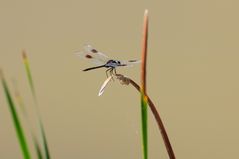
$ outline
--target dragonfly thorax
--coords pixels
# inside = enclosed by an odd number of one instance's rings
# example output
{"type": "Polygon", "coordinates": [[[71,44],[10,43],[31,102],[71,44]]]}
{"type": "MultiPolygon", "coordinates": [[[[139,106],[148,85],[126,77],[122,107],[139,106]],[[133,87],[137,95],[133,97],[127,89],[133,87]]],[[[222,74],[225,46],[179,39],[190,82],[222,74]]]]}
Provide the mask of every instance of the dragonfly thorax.
{"type": "Polygon", "coordinates": [[[114,68],[118,66],[121,66],[121,62],[117,60],[111,60],[107,61],[107,63],[105,65],[105,67],[110,67],[114,68]]]}

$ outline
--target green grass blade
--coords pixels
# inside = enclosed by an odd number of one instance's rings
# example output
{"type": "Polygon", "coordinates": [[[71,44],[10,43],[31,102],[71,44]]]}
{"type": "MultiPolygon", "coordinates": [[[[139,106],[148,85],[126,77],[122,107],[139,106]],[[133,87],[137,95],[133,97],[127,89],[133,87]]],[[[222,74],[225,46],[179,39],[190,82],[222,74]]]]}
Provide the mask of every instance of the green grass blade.
{"type": "Polygon", "coordinates": [[[37,156],[38,159],[43,159],[43,154],[38,140],[35,135],[29,119],[28,114],[26,109],[25,104],[19,90],[18,91],[17,82],[15,79],[13,82],[15,89],[15,97],[19,106],[20,106],[24,117],[28,124],[29,130],[30,128],[31,135],[33,142],[34,146],[37,156]]]}
{"type": "Polygon", "coordinates": [[[20,105],[20,109],[23,115],[26,119],[28,119],[28,115],[25,105],[23,101],[23,99],[18,89],[18,87],[17,80],[15,79],[13,79],[14,93],[16,101],[18,105],[19,107],[20,105]]]}
{"type": "Polygon", "coordinates": [[[42,122],[41,121],[40,126],[43,139],[43,144],[45,152],[46,159],[50,159],[51,157],[50,156],[49,147],[48,149],[48,144],[45,132],[43,126],[42,122]]]}
{"type": "Polygon", "coordinates": [[[142,54],[141,73],[141,109],[142,135],[143,153],[144,159],[147,159],[148,157],[148,144],[147,121],[147,99],[145,95],[146,93],[146,73],[147,59],[148,33],[148,10],[145,10],[144,16],[143,29],[142,48],[142,54]]]}
{"type": "Polygon", "coordinates": [[[40,145],[37,139],[37,137],[36,139],[33,135],[33,140],[35,151],[36,149],[38,159],[43,159],[43,155],[42,151],[40,147],[40,145]]]}
{"type": "Polygon", "coordinates": [[[30,68],[30,65],[26,54],[25,51],[23,51],[22,56],[23,56],[23,60],[25,68],[27,75],[28,80],[31,90],[32,94],[34,98],[36,111],[39,124],[40,133],[42,138],[44,150],[45,151],[45,155],[46,159],[50,159],[51,158],[50,156],[49,149],[47,141],[46,135],[43,124],[40,114],[38,107],[38,105],[35,89],[33,80],[30,68]]]}
{"type": "Polygon", "coordinates": [[[144,159],[147,159],[148,157],[148,131],[147,127],[148,129],[147,121],[148,117],[147,116],[147,103],[145,99],[146,99],[143,93],[141,93],[141,123],[142,127],[141,125],[142,131],[142,141],[143,153],[144,159]]]}
{"type": "Polygon", "coordinates": [[[32,76],[31,73],[29,62],[26,55],[25,51],[23,51],[22,56],[23,56],[23,60],[25,68],[27,75],[27,76],[31,90],[32,93],[36,101],[36,96],[35,89],[32,76]]]}
{"type": "Polygon", "coordinates": [[[15,127],[15,129],[17,136],[22,152],[24,159],[31,159],[30,153],[26,140],[23,129],[21,125],[20,120],[17,113],[15,105],[10,94],[10,92],[8,88],[7,84],[1,72],[0,73],[1,79],[4,91],[8,104],[12,117],[13,122],[15,127]]]}

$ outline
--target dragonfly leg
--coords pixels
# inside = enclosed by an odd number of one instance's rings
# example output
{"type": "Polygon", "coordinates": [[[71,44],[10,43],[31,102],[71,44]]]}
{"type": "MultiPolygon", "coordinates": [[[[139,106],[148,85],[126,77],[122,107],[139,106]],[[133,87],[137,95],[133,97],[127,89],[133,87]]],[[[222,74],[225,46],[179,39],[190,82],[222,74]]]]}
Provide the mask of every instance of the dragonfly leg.
{"type": "Polygon", "coordinates": [[[106,75],[108,79],[108,72],[109,72],[111,68],[109,68],[106,70],[106,75]]]}
{"type": "Polygon", "coordinates": [[[116,68],[113,68],[114,72],[114,75],[117,75],[116,68]]]}
{"type": "Polygon", "coordinates": [[[114,81],[113,74],[114,76],[114,71],[113,73],[114,68],[110,68],[110,76],[112,76],[112,80],[114,81]]]}

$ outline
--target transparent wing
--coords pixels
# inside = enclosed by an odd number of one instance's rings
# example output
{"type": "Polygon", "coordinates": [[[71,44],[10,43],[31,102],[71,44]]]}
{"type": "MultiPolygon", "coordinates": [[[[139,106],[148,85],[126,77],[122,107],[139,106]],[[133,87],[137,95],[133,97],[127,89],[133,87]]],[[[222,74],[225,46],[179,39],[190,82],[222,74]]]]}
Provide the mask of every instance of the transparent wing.
{"type": "Polygon", "coordinates": [[[91,45],[85,45],[83,51],[79,52],[76,52],[76,55],[80,57],[88,60],[97,65],[101,65],[106,64],[109,59],[110,61],[109,57],[93,48],[91,45]]]}
{"type": "Polygon", "coordinates": [[[120,61],[121,63],[121,65],[128,66],[133,66],[133,65],[141,63],[141,60],[129,60],[127,61],[120,61]]]}

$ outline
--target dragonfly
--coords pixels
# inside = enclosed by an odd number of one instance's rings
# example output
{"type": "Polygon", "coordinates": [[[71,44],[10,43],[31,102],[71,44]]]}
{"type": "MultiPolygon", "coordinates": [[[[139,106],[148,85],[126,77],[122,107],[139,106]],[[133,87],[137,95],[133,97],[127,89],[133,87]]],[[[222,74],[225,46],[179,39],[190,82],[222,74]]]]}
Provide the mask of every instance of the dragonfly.
{"type": "Polygon", "coordinates": [[[84,69],[83,71],[87,71],[94,70],[100,68],[107,68],[106,73],[107,78],[109,72],[110,76],[115,75],[117,75],[116,70],[117,67],[133,66],[133,65],[142,62],[139,60],[124,60],[126,61],[119,60],[115,60],[108,57],[108,56],[92,47],[91,45],[85,45],[82,52],[77,52],[76,55],[91,62],[95,64],[96,66],[84,69]]]}

